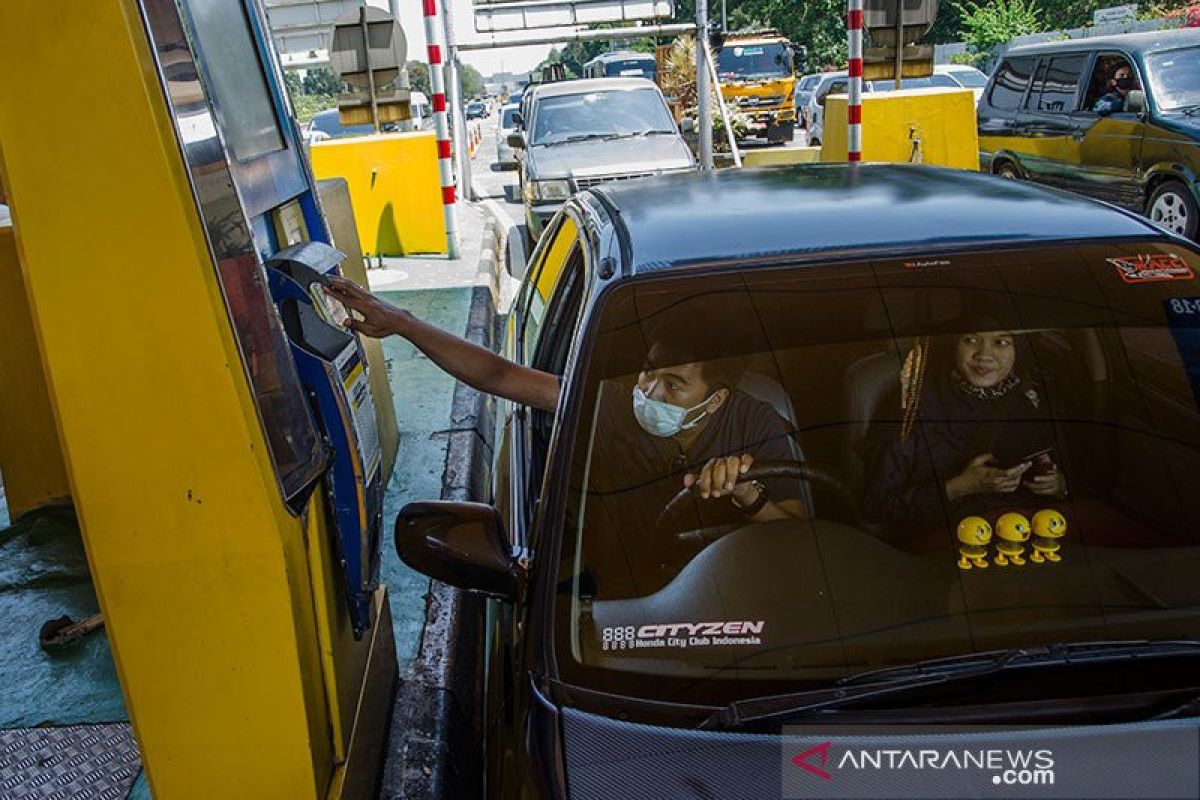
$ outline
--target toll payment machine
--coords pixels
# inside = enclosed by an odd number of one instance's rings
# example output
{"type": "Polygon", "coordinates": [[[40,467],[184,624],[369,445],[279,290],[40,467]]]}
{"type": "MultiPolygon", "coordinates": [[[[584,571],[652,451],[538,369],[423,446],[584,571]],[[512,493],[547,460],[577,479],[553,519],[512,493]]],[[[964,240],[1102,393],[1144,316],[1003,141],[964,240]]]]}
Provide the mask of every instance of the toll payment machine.
{"type": "Polygon", "coordinates": [[[325,439],[334,454],[325,483],[338,557],[344,574],[347,599],[357,637],[371,625],[371,598],[378,585],[382,518],[382,459],[376,409],[369,384],[365,353],[357,337],[346,329],[347,309],[323,289],[327,276],[334,273],[345,256],[323,242],[307,242],[289,247],[272,257],[266,264],[270,288],[288,338],[302,384],[312,397],[325,439]]]}
{"type": "MultiPolygon", "coordinates": [[[[66,475],[34,497],[70,494],[125,704],[153,797],[367,798],[375,793],[398,670],[387,595],[379,580],[383,493],[398,448],[394,412],[378,342],[362,340],[342,325],[347,312],[321,288],[331,274],[365,280],[357,242],[332,242],[325,197],[312,176],[260,0],[90,0],[65,9],[43,0],[3,0],[0,13],[0,181],[12,213],[19,301],[30,319],[31,333],[21,344],[49,402],[21,401],[29,432],[48,431],[3,464],[6,473],[66,475]],[[59,469],[33,470],[34,453],[59,469]]],[[[11,412],[0,390],[0,415],[11,412]]]]}

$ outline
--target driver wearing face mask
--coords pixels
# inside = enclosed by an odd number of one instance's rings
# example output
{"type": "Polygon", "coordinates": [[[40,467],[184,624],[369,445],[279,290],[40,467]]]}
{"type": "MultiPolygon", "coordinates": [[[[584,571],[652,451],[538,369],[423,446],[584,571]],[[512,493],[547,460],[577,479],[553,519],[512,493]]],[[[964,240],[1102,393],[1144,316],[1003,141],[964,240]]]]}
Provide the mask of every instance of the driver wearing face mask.
{"type": "MultiPolygon", "coordinates": [[[[717,326],[696,323],[704,314],[695,314],[658,325],[648,338],[654,343],[632,388],[606,381],[598,414],[593,475],[608,496],[621,503],[625,526],[650,534],[663,508],[681,488],[695,486],[694,518],[677,522],[676,529],[695,528],[736,521],[761,521],[804,516],[803,489],[797,480],[738,481],[757,460],[795,460],[788,424],[767,404],[736,389],[743,369],[739,358],[703,359],[719,349],[723,333],[717,326]]],[[[497,354],[429,324],[377,298],[351,281],[332,277],[328,292],[362,317],[346,321],[353,330],[372,337],[402,335],[451,375],[479,390],[552,413],[557,405],[560,387],[559,377],[511,362],[497,354]]]]}
{"type": "Polygon", "coordinates": [[[1093,108],[1095,112],[1101,115],[1107,115],[1123,111],[1126,97],[1129,91],[1138,88],[1133,77],[1131,68],[1126,64],[1121,64],[1114,71],[1112,76],[1108,82],[1108,92],[1098,99],[1093,108]]]}

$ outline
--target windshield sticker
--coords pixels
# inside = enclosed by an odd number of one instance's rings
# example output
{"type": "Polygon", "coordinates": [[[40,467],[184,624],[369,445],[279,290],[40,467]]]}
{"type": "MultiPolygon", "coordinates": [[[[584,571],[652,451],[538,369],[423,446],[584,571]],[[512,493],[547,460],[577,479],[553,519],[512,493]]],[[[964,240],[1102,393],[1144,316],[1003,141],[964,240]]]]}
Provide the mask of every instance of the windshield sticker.
{"type": "Polygon", "coordinates": [[[915,270],[949,266],[952,262],[947,259],[927,259],[925,260],[913,260],[903,262],[903,268],[910,270],[915,270]]]}
{"type": "Polygon", "coordinates": [[[1160,253],[1158,254],[1141,254],[1133,256],[1105,259],[1114,266],[1122,280],[1127,283],[1141,283],[1163,281],[1194,280],[1194,273],[1185,260],[1174,254],[1160,253]]]}
{"type": "Polygon", "coordinates": [[[601,629],[602,650],[609,651],[644,649],[685,649],[691,647],[741,646],[761,646],[765,620],[753,621],[720,621],[693,623],[686,622],[632,626],[605,627],[601,629]]]}
{"type": "Polygon", "coordinates": [[[1172,334],[1179,357],[1185,369],[1193,394],[1194,401],[1200,408],[1200,297],[1176,297],[1164,301],[1164,310],[1167,324],[1172,334]]]}

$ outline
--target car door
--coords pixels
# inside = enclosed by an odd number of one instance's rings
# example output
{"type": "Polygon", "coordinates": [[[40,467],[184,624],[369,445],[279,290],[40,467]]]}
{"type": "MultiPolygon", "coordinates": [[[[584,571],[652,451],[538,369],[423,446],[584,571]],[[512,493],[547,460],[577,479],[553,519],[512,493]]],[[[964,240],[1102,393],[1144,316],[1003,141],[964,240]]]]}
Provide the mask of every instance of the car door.
{"type": "MultiPolygon", "coordinates": [[[[556,343],[573,341],[585,276],[584,244],[577,219],[565,211],[554,218],[544,234],[545,242],[538,250],[509,317],[503,353],[511,361],[557,374],[565,362],[565,351],[560,355],[556,343]]],[[[488,781],[492,794],[499,794],[501,786],[516,786],[519,779],[512,771],[520,762],[519,710],[524,707],[520,640],[524,610],[510,603],[490,603],[486,625],[488,742],[488,781]]],[[[542,483],[541,472],[544,461],[541,432],[551,427],[554,415],[499,398],[493,497],[504,524],[512,552],[524,558],[532,547],[527,535],[542,483]]]]}
{"type": "Polygon", "coordinates": [[[1030,179],[1059,188],[1079,190],[1080,137],[1076,135],[1073,117],[1079,102],[1081,77],[1088,58],[1087,53],[1060,53],[1042,57],[1023,110],[1018,116],[1018,123],[1024,134],[1024,167],[1030,179]]]}
{"type": "Polygon", "coordinates": [[[1107,73],[1113,69],[1114,59],[1122,59],[1133,71],[1138,86],[1144,86],[1135,60],[1126,53],[1104,50],[1096,54],[1090,67],[1092,78],[1089,85],[1095,87],[1075,115],[1076,136],[1080,141],[1079,159],[1077,170],[1077,191],[1140,212],[1142,208],[1139,167],[1144,145],[1145,124],[1139,115],[1125,111],[1102,115],[1092,110],[1091,96],[1103,90],[1107,73]]]}

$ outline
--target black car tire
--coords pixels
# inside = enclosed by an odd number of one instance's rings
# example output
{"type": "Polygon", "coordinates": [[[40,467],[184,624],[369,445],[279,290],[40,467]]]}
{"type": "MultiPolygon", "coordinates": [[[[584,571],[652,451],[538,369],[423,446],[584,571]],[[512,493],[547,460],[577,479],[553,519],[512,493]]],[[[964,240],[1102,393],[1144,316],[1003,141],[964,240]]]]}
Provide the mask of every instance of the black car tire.
{"type": "Polygon", "coordinates": [[[1183,184],[1174,180],[1168,180],[1159,185],[1148,200],[1145,213],[1154,223],[1188,239],[1195,239],[1200,218],[1200,210],[1191,194],[1183,184]]]}
{"type": "Polygon", "coordinates": [[[1003,160],[994,168],[994,174],[1000,177],[1012,180],[1022,180],[1024,176],[1019,167],[1013,162],[1007,160],[1003,160]]]}

